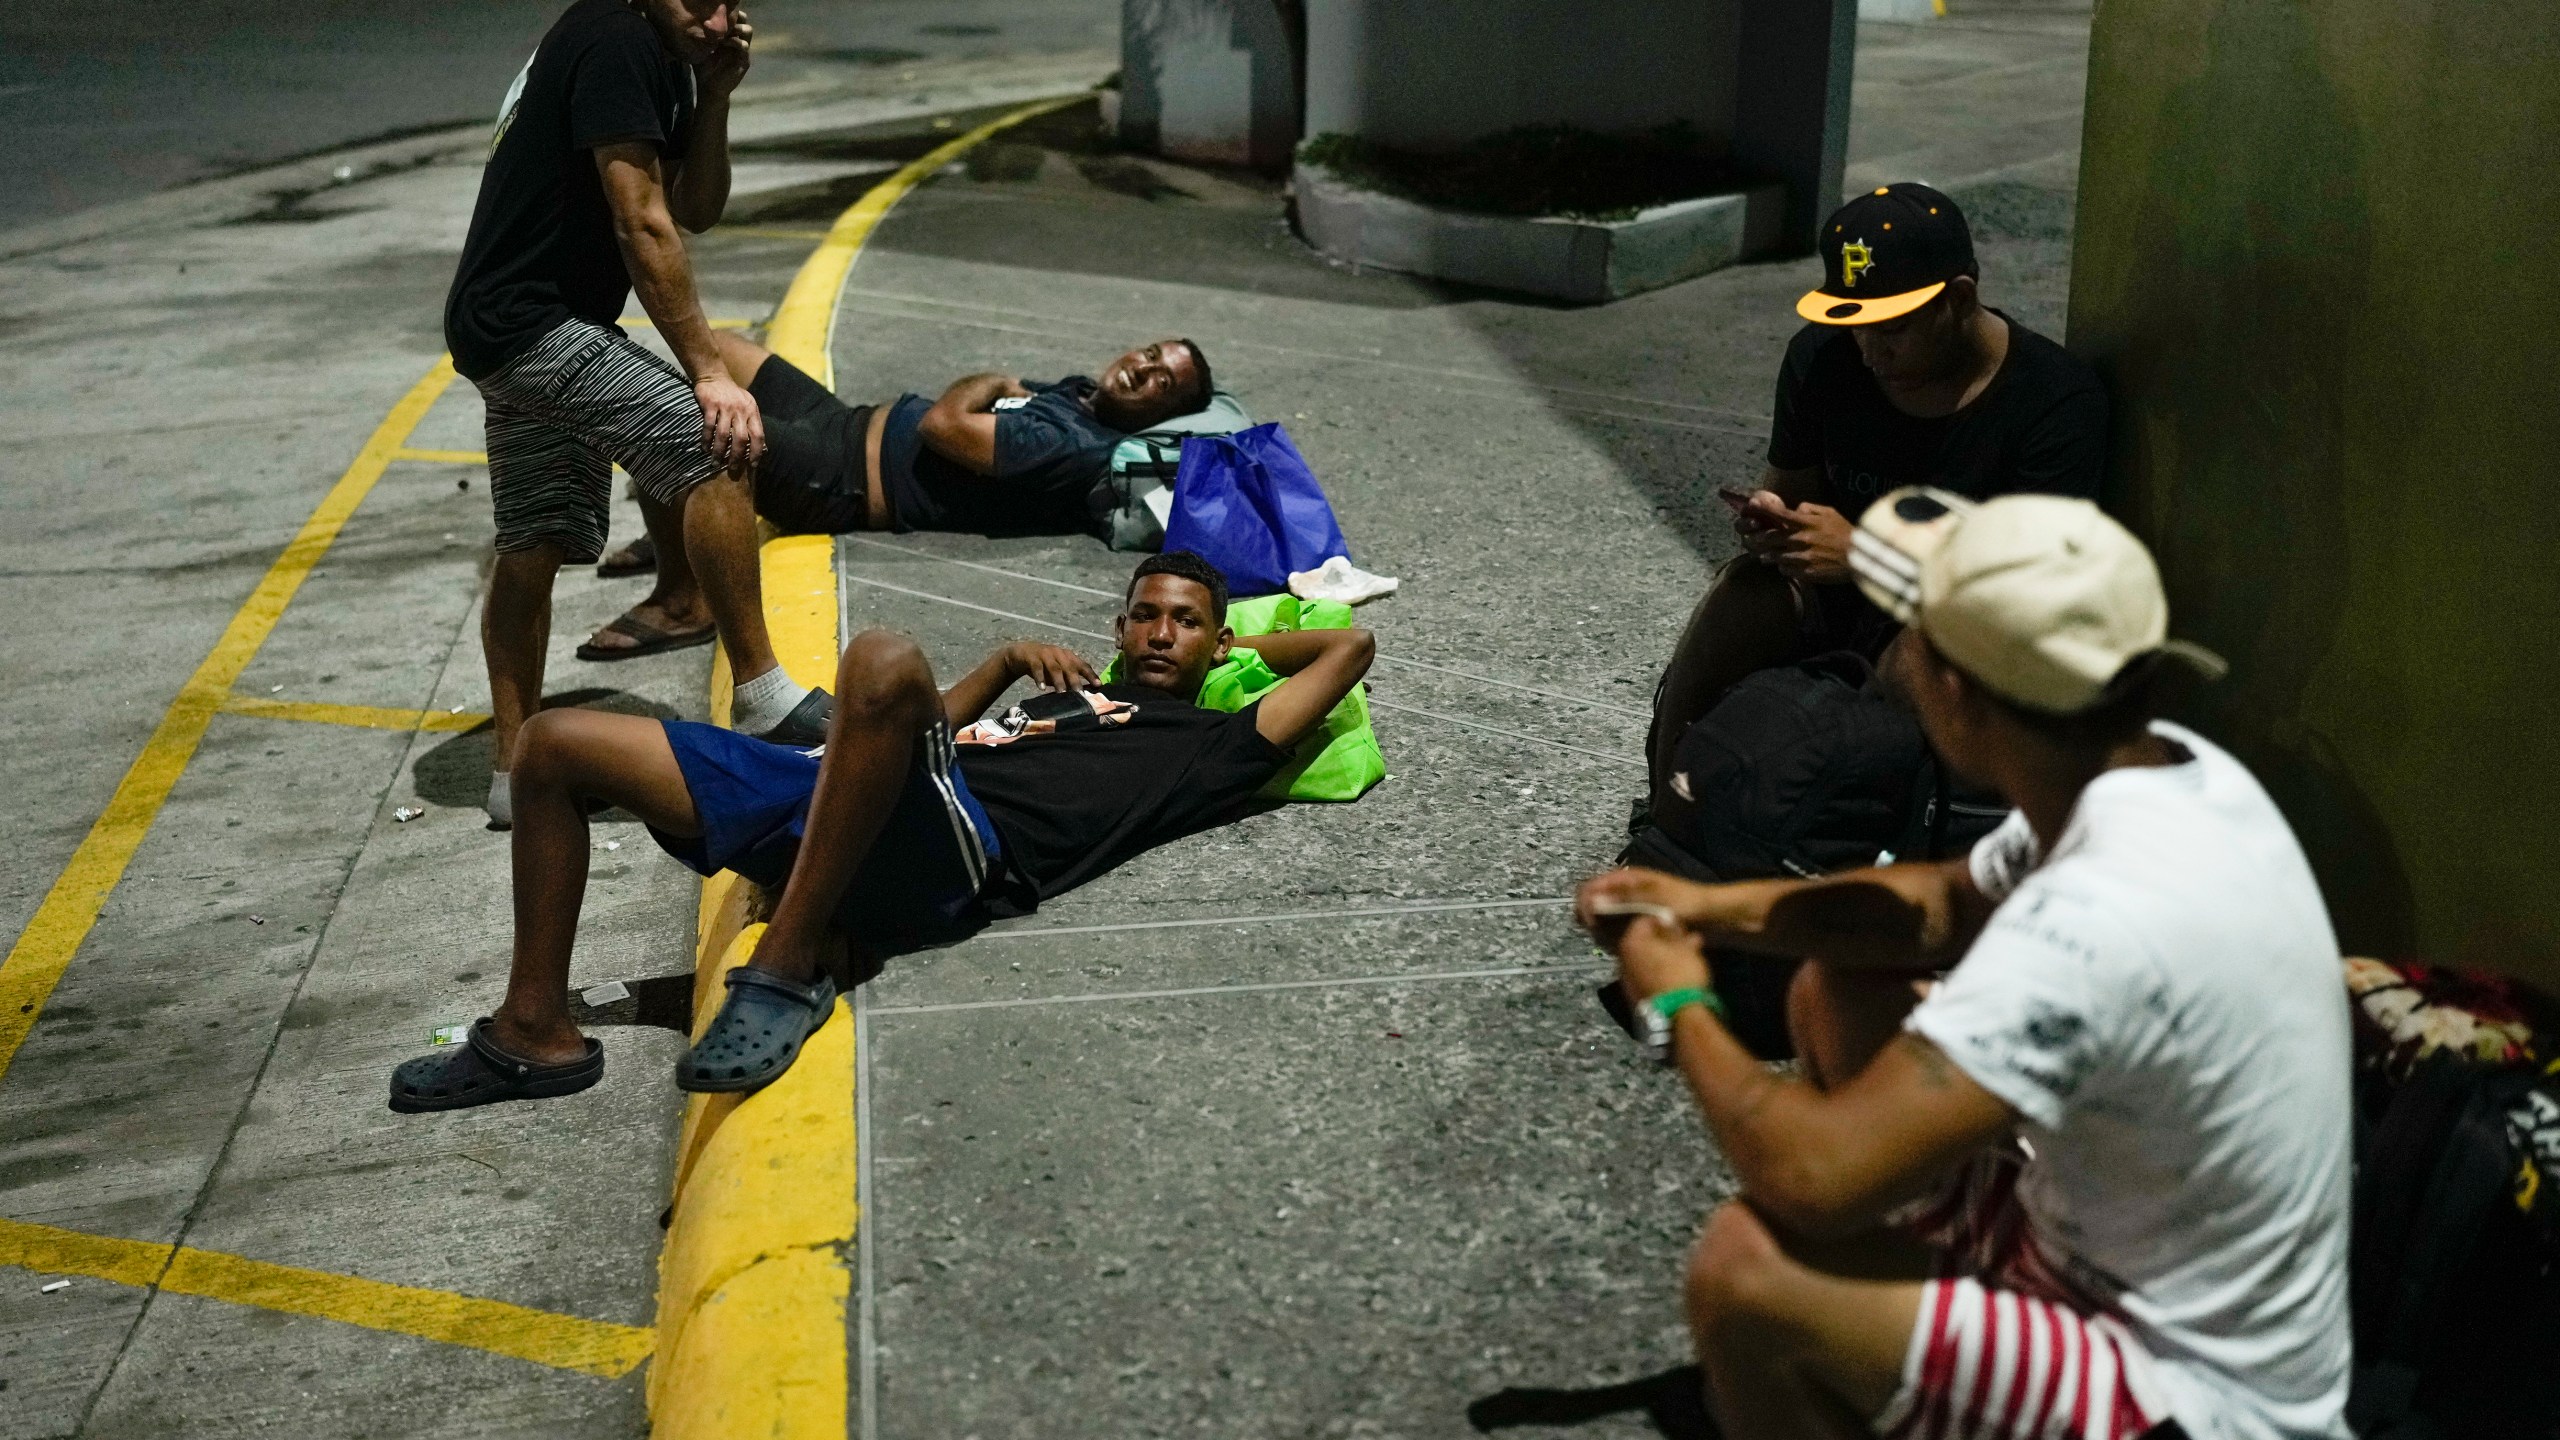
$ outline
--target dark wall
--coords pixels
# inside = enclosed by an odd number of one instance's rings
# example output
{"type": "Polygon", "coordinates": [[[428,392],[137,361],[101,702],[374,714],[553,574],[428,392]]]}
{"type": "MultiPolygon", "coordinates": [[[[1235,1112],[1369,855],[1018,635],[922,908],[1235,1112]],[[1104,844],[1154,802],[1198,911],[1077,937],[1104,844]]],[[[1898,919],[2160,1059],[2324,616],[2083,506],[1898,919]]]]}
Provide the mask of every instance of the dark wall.
{"type": "Polygon", "coordinates": [[[2179,631],[2223,651],[2236,673],[2195,702],[2195,719],[2258,768],[2312,850],[2349,953],[2400,953],[2521,973],[2560,990],[2560,505],[2560,3],[2533,0],[2108,0],[2096,8],[2070,309],[2070,344],[2105,371],[2117,396],[2116,506],[2159,550],[2179,631]]]}

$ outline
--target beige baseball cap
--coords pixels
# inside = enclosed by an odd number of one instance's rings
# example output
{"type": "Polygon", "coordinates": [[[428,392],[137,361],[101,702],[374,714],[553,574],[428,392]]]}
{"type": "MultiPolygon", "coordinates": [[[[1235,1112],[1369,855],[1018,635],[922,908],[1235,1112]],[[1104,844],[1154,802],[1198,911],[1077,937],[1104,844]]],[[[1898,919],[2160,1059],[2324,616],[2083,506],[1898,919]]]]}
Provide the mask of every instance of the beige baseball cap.
{"type": "Polygon", "coordinates": [[[1940,654],[1998,695],[2039,712],[2066,716],[2098,704],[2127,663],[2153,652],[2176,658],[2210,680],[2227,673],[2227,664],[2209,649],[2167,638],[2168,610],[2157,566],[2141,541],[2089,501],[2044,495],[2010,495],[1978,503],[1934,488],[1906,487],[1884,495],[1866,510],[1852,539],[1850,565],[1860,590],[1897,620],[1918,627],[1940,654]]]}

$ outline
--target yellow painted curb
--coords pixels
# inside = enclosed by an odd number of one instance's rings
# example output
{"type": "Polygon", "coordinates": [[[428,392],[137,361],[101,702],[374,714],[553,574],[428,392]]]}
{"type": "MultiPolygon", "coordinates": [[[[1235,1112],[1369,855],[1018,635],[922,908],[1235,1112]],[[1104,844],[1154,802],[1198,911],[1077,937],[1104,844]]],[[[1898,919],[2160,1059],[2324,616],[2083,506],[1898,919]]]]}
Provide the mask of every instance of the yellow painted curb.
{"type": "MultiPolygon", "coordinates": [[[[783,1076],[750,1096],[691,1096],[686,1117],[677,1205],[661,1264],[657,1364],[651,1371],[650,1389],[657,1436],[728,1435],[734,1431],[677,1429],[678,1416],[700,1417],[758,1405],[755,1394],[782,1376],[821,1367],[837,1373],[833,1416],[814,1416],[812,1433],[843,1433],[844,1306],[843,1249],[853,1238],[856,1221],[852,1110],[854,1048],[850,1008],[842,999],[783,1076]],[[756,1304],[719,1320],[709,1340],[692,1333],[719,1296],[751,1269],[794,1255],[819,1259],[837,1282],[795,1286],[781,1276],[808,1273],[797,1265],[755,1284],[756,1304]],[[708,1379],[719,1380],[709,1395],[676,1396],[708,1379]],[[823,1351],[823,1362],[799,1353],[823,1351]]],[[[763,931],[759,924],[737,935],[722,955],[721,972],[750,956],[763,931]]]]}
{"type": "Polygon", "coordinates": [[[840,1327],[851,1279],[839,1256],[823,1252],[795,1251],[758,1261],[702,1300],[680,1344],[663,1353],[652,1374],[665,1377],[656,1409],[656,1434],[721,1436],[733,1440],[842,1440],[848,1403],[842,1342],[773,1345],[773,1338],[809,1321],[810,1299],[834,1310],[840,1327]],[[754,1360],[759,1371],[755,1385],[737,1384],[739,1361],[754,1360]]]}
{"type": "MultiPolygon", "coordinates": [[[[784,1076],[750,1096],[693,1096],[679,1138],[671,1220],[661,1259],[656,1350],[647,1395],[655,1440],[739,1440],[743,1437],[841,1437],[847,1429],[847,1252],[857,1228],[853,1019],[843,999],[784,1076]]],[[[1084,98],[1079,94],[1026,105],[958,137],[897,171],[840,216],[798,274],[766,332],[771,350],[832,389],[828,341],[845,278],[872,230],[898,200],[946,164],[1001,130],[1084,98]]],[[[833,536],[787,536],[761,547],[762,580],[769,637],[784,668],[802,685],[832,685],[841,648],[833,536]]],[[[761,934],[762,893],[732,873],[706,880],[697,913],[696,1032],[716,1013],[725,972],[750,957],[761,934]]],[[[713,722],[727,723],[732,679],[725,656],[715,654],[711,686],[713,722]]]]}

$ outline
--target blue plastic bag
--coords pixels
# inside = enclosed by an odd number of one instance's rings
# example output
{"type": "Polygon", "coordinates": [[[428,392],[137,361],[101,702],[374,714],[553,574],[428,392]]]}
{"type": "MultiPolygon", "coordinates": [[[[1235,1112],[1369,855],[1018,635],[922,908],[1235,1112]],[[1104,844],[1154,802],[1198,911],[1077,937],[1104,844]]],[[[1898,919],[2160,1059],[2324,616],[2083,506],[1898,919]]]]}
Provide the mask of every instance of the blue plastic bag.
{"type": "Polygon", "coordinates": [[[1162,549],[1196,552],[1224,573],[1232,595],[1249,596],[1285,593],[1291,572],[1312,570],[1334,555],[1348,556],[1347,544],[1319,483],[1281,426],[1270,422],[1227,436],[1193,436],[1183,443],[1162,549]]]}

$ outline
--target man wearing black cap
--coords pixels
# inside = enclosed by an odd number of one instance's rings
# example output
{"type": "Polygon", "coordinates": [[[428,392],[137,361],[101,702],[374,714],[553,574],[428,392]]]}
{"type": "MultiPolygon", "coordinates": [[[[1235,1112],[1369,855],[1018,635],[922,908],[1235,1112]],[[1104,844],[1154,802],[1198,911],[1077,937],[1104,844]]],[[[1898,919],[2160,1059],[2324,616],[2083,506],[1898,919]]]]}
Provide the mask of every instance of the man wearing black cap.
{"type": "Polygon", "coordinates": [[[1981,303],[1970,229],[1954,201],[1925,185],[1902,183],[1877,189],[1842,206],[1821,228],[1824,284],[1798,301],[1806,326],[1789,345],[1777,387],[1766,467],[1747,501],[1728,491],[1745,554],[1724,568],[1697,607],[1667,667],[1649,746],[1655,783],[1668,774],[1680,735],[1734,683],[1755,670],[1842,648],[1879,656],[1897,627],[1848,583],[1850,520],[1882,493],[1920,483],[1976,500],[2029,491],[2095,499],[2104,461],[2108,403],[2093,373],[2058,345],[1981,303]]]}

